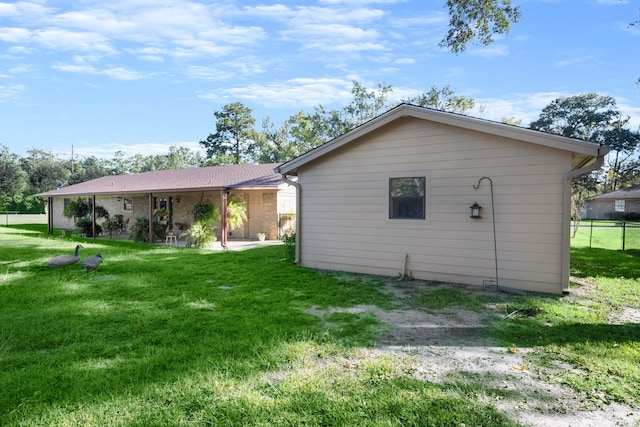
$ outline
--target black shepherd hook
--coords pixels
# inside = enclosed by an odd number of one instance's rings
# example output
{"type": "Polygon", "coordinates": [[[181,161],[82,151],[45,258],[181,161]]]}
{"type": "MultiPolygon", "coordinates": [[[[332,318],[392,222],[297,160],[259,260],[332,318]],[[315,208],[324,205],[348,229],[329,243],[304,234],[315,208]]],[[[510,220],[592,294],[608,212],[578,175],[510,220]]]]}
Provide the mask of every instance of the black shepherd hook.
{"type": "Polygon", "coordinates": [[[499,291],[498,269],[497,246],[495,212],[493,185],[491,178],[485,176],[479,179],[477,185],[473,185],[474,190],[478,190],[482,181],[486,179],[490,184],[491,201],[492,209],[493,231],[494,243],[494,254],[495,266],[496,286],[499,291]]]}

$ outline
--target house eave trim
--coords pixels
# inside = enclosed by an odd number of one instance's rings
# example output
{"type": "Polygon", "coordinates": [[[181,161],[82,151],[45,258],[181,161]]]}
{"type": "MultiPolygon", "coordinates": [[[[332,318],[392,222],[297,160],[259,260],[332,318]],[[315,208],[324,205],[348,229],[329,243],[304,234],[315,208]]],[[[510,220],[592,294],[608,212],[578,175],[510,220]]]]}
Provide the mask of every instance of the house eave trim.
{"type": "Polygon", "coordinates": [[[350,131],[292,160],[278,166],[273,170],[280,175],[296,175],[298,168],[346,144],[395,120],[406,117],[421,119],[511,139],[519,140],[566,151],[573,152],[595,157],[607,153],[611,148],[594,143],[546,133],[539,131],[458,114],[428,109],[421,107],[406,104],[402,104],[350,131]]]}

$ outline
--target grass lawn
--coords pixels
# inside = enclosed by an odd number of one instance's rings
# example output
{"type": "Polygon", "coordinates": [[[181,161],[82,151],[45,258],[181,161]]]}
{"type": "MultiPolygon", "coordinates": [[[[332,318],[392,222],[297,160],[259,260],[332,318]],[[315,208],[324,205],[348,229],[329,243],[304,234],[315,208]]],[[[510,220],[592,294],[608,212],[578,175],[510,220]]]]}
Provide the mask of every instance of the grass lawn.
{"type": "MultiPolygon", "coordinates": [[[[415,378],[413,366],[392,356],[359,357],[386,328],[371,312],[342,311],[320,318],[307,310],[368,305],[391,311],[398,303],[385,290],[383,279],[352,275],[333,275],[294,266],[287,259],[285,246],[273,246],[237,252],[207,251],[104,240],[96,241],[44,236],[40,227],[0,228],[0,424],[10,426],[120,426],[355,425],[512,426],[519,425],[482,398],[451,383],[439,384],[415,378]],[[48,268],[46,260],[61,253],[72,253],[75,243],[83,243],[82,258],[99,253],[105,258],[97,272],[85,273],[79,265],[58,269],[48,268]]],[[[557,359],[577,368],[558,374],[557,380],[601,400],[633,403],[640,398],[640,329],[637,322],[610,322],[611,316],[627,309],[640,309],[637,253],[576,248],[574,252],[574,275],[591,284],[592,298],[587,306],[563,297],[508,296],[480,302],[465,290],[449,290],[415,299],[415,304],[427,309],[457,306],[480,311],[490,304],[509,316],[495,316],[487,333],[498,345],[534,348],[529,361],[541,366],[557,359]]]]}

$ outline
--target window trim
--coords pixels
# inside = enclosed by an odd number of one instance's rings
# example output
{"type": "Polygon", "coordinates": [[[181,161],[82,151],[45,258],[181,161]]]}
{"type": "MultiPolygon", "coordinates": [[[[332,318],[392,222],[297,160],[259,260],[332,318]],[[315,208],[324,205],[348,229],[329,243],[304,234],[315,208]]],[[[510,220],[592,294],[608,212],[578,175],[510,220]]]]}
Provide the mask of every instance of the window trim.
{"type": "Polygon", "coordinates": [[[387,190],[388,200],[388,221],[408,220],[417,221],[415,220],[424,221],[428,219],[427,211],[428,183],[428,175],[423,173],[418,173],[405,176],[392,176],[388,178],[388,186],[387,190]],[[394,180],[400,180],[402,179],[422,179],[424,188],[422,196],[415,197],[409,196],[392,196],[391,190],[393,185],[392,184],[394,180]],[[421,208],[421,215],[417,216],[394,216],[394,202],[401,199],[408,199],[408,201],[413,201],[420,200],[422,205],[421,208]]]}

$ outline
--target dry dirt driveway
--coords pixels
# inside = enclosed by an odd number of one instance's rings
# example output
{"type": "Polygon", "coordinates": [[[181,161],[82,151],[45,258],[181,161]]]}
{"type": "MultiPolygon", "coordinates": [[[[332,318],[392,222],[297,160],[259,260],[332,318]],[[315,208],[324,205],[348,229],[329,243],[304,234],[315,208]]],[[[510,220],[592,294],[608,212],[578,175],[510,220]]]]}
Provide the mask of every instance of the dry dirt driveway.
{"type": "MultiPolygon", "coordinates": [[[[521,424],[533,426],[574,426],[579,427],[640,426],[640,412],[628,406],[613,403],[597,408],[584,396],[567,387],[552,381],[554,370],[573,369],[559,364],[554,369],[529,366],[523,358],[530,349],[505,348],[492,346],[483,330],[484,315],[472,311],[449,309],[433,312],[417,309],[409,302],[426,286],[433,286],[420,281],[399,282],[389,278],[385,285],[386,291],[393,294],[402,306],[392,311],[383,311],[374,306],[360,306],[347,309],[332,309],[327,312],[312,310],[313,314],[321,316],[330,312],[342,311],[357,312],[372,312],[389,326],[390,330],[382,336],[376,348],[368,352],[372,358],[387,352],[406,359],[411,363],[418,378],[436,383],[445,383],[471,381],[477,385],[478,377],[486,387],[504,389],[510,397],[497,400],[479,391],[477,396],[521,424]]],[[[489,289],[473,289],[479,293],[497,293],[489,289]]],[[[581,297],[571,294],[571,298],[581,297]]]]}

